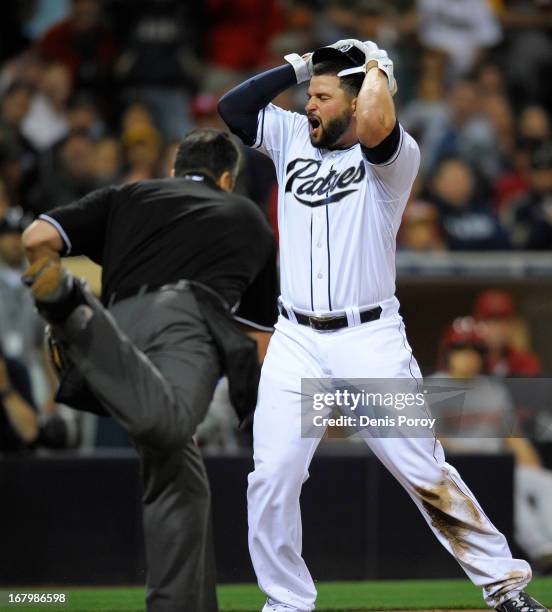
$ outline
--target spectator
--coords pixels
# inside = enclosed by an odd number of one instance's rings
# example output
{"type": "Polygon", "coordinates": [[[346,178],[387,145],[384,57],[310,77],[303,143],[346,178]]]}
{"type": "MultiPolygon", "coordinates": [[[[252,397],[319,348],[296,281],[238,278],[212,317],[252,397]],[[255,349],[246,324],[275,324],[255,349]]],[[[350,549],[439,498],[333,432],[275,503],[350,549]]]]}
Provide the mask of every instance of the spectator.
{"type": "Polygon", "coordinates": [[[511,156],[511,166],[508,168],[498,177],[493,186],[494,193],[493,198],[495,211],[500,217],[507,228],[512,223],[510,210],[513,204],[528,192],[530,188],[529,181],[529,172],[530,152],[531,144],[518,138],[511,156]]]}
{"type": "Polygon", "coordinates": [[[209,127],[226,130],[226,126],[217,111],[218,97],[212,93],[206,92],[198,95],[193,99],[190,108],[195,128],[209,127]]]}
{"type": "Polygon", "coordinates": [[[530,168],[528,174],[529,192],[512,205],[509,213],[509,217],[512,228],[512,237],[514,245],[518,248],[532,250],[552,250],[552,141],[549,141],[532,152],[530,159],[530,168]]]}
{"type": "Polygon", "coordinates": [[[155,119],[166,139],[181,139],[191,126],[188,111],[190,98],[196,90],[202,74],[202,66],[198,57],[203,36],[201,13],[203,3],[168,0],[153,2],[149,0],[139,0],[134,2],[129,16],[128,2],[123,1],[119,3],[124,12],[128,30],[128,39],[116,66],[116,74],[125,89],[125,97],[138,98],[148,103],[154,111],[155,119]]]}
{"type": "Polygon", "coordinates": [[[538,143],[549,140],[552,135],[549,115],[543,106],[537,105],[529,105],[522,110],[519,117],[518,126],[519,137],[523,140],[538,143]]]}
{"type": "Polygon", "coordinates": [[[486,0],[456,0],[452,2],[443,2],[439,0],[417,0],[418,22],[419,39],[426,48],[443,54],[447,58],[449,77],[452,82],[458,78],[466,75],[476,64],[486,49],[499,43],[502,36],[499,21],[491,11],[486,0]]]}
{"type": "Polygon", "coordinates": [[[16,81],[11,84],[4,93],[1,102],[0,133],[3,142],[8,141],[25,149],[33,150],[32,148],[22,133],[21,129],[23,121],[29,110],[31,99],[33,92],[31,86],[21,81],[16,81]]]}
{"type": "Polygon", "coordinates": [[[507,86],[504,73],[499,66],[495,63],[488,61],[480,64],[477,69],[476,74],[476,79],[479,95],[483,98],[496,95],[501,96],[507,96],[507,86]]]}
{"type": "Polygon", "coordinates": [[[500,177],[504,170],[510,167],[514,156],[516,140],[515,123],[513,111],[508,100],[503,94],[494,93],[481,96],[481,109],[482,113],[489,123],[495,135],[496,139],[495,168],[489,167],[490,178],[500,177]]]}
{"type": "Polygon", "coordinates": [[[270,40],[282,29],[283,23],[277,0],[266,0],[262,2],[255,0],[207,0],[207,19],[212,25],[207,34],[207,46],[206,53],[209,66],[203,85],[204,90],[216,92],[226,89],[254,69],[270,61],[270,40]]]}
{"type": "Polygon", "coordinates": [[[121,129],[123,133],[132,127],[137,124],[146,124],[154,128],[155,128],[155,121],[149,105],[142,101],[133,101],[124,108],[121,120],[121,129]]]}
{"type": "Polygon", "coordinates": [[[22,133],[32,144],[39,151],[49,148],[67,135],[69,128],[67,116],[67,105],[71,92],[71,76],[67,67],[62,64],[51,64],[45,70],[40,83],[40,90],[33,96],[29,110],[22,123],[22,133]]]}
{"type": "Polygon", "coordinates": [[[7,214],[10,207],[10,204],[5,186],[0,180],[0,219],[3,219],[7,214]]]}
{"type": "Polygon", "coordinates": [[[0,130],[0,144],[3,148],[4,155],[12,162],[16,161],[19,166],[16,177],[13,183],[8,177],[3,177],[8,186],[13,187],[14,191],[11,195],[27,209],[31,204],[31,188],[39,181],[39,162],[37,152],[22,131],[23,121],[29,110],[33,92],[31,86],[21,82],[14,82],[8,88],[1,101],[0,130]]]}
{"type": "Polygon", "coordinates": [[[6,358],[0,353],[0,454],[5,453],[21,452],[30,447],[36,441],[39,432],[37,415],[32,400],[28,375],[24,366],[16,360],[6,358]]]}
{"type": "Polygon", "coordinates": [[[2,184],[3,195],[5,196],[5,202],[8,206],[13,202],[21,202],[23,171],[21,160],[20,151],[15,147],[6,144],[0,143],[0,180],[2,184]]]}
{"type": "Polygon", "coordinates": [[[399,248],[404,251],[419,252],[423,253],[444,251],[446,247],[441,236],[439,218],[439,214],[435,206],[422,200],[412,200],[407,206],[404,213],[398,238],[399,248]]]}
{"type": "Polygon", "coordinates": [[[123,136],[123,143],[126,161],[128,165],[128,170],[123,180],[125,182],[132,182],[159,177],[161,172],[160,164],[161,162],[162,142],[160,134],[151,125],[138,123],[127,129],[123,136]]]}
{"type": "Polygon", "coordinates": [[[552,503],[552,472],[544,468],[538,454],[530,441],[520,436],[517,428],[515,408],[506,387],[498,380],[482,376],[486,351],[486,341],[474,319],[468,317],[455,320],[443,337],[441,360],[443,371],[436,376],[461,379],[465,389],[461,410],[439,404],[440,441],[451,451],[462,453],[497,453],[511,452],[514,456],[515,465],[514,478],[514,528],[516,541],[539,569],[544,572],[552,571],[552,515],[549,510],[552,503]]]}
{"type": "Polygon", "coordinates": [[[119,142],[116,138],[110,137],[106,137],[94,144],[93,163],[93,174],[98,185],[108,185],[117,183],[120,177],[122,169],[122,154],[119,142]]]}
{"type": "Polygon", "coordinates": [[[504,173],[499,177],[495,184],[495,210],[504,216],[507,222],[510,205],[515,201],[526,195],[530,190],[530,181],[529,177],[531,156],[534,149],[538,148],[545,142],[550,139],[551,134],[549,117],[544,108],[536,105],[525,108],[519,116],[517,123],[517,140],[516,145],[511,152],[511,167],[506,169],[504,173]]]}
{"type": "Polygon", "coordinates": [[[25,260],[21,237],[23,231],[32,220],[18,208],[11,208],[0,221],[0,350],[4,356],[21,361],[31,377],[34,395],[41,403],[50,404],[55,383],[47,368],[43,344],[44,327],[27,292],[20,282],[20,277],[25,267],[25,260]]]}
{"type": "Polygon", "coordinates": [[[86,134],[74,133],[69,136],[60,146],[55,159],[55,172],[51,173],[43,182],[43,190],[34,211],[37,215],[57,206],[62,206],[80,198],[95,188],[97,183],[94,173],[94,143],[86,134]]]}
{"type": "Polygon", "coordinates": [[[471,80],[461,80],[454,85],[448,97],[448,115],[444,125],[438,125],[441,133],[434,150],[429,152],[427,167],[432,168],[439,158],[451,155],[460,156],[491,181],[498,175],[501,168],[500,156],[495,132],[489,120],[482,112],[481,101],[475,82],[471,80]]]}
{"type": "Polygon", "coordinates": [[[223,377],[219,380],[205,418],[196,430],[195,439],[203,452],[236,451],[240,445],[245,445],[247,438],[238,430],[239,424],[237,417],[231,408],[229,397],[227,377],[223,377]]]}
{"type": "Polygon", "coordinates": [[[46,61],[63,63],[71,73],[74,88],[87,90],[93,95],[99,92],[106,94],[112,65],[116,56],[116,48],[115,41],[103,18],[100,0],[72,0],[70,13],[67,18],[51,27],[38,42],[38,51],[46,61]]]}
{"type": "Polygon", "coordinates": [[[270,53],[276,62],[277,62],[292,49],[301,54],[311,51],[323,45],[335,42],[341,36],[327,38],[327,23],[315,9],[315,4],[306,0],[291,0],[282,5],[285,10],[284,18],[286,27],[272,38],[270,46],[270,53]]]}
{"type": "Polygon", "coordinates": [[[387,50],[391,57],[396,57],[397,53],[393,52],[398,39],[398,33],[395,25],[397,21],[397,15],[392,6],[382,0],[361,0],[355,5],[354,18],[355,37],[362,41],[366,40],[370,40],[376,43],[379,47],[387,50]]]}
{"type": "Polygon", "coordinates": [[[34,404],[30,379],[26,368],[20,361],[3,356],[0,350],[0,454],[5,453],[23,452],[39,445],[50,449],[73,448],[79,440],[79,434],[73,421],[58,414],[50,414],[39,417],[34,404]]]}
{"type": "Polygon", "coordinates": [[[514,346],[514,340],[519,329],[519,320],[516,315],[512,299],[508,292],[497,290],[488,290],[478,295],[475,305],[473,314],[476,320],[480,325],[480,332],[485,341],[488,351],[486,362],[486,370],[489,374],[507,377],[516,376],[537,376],[540,372],[540,362],[538,357],[526,347],[514,346]]]}
{"type": "Polygon", "coordinates": [[[433,54],[424,54],[421,58],[420,74],[417,85],[416,95],[405,107],[401,115],[401,122],[404,126],[417,140],[421,151],[421,173],[427,172],[436,161],[437,150],[443,138],[443,134],[449,128],[450,110],[446,99],[444,85],[441,77],[439,62],[433,54]]]}
{"type": "Polygon", "coordinates": [[[93,139],[101,138],[105,130],[104,122],[100,112],[97,106],[91,97],[82,93],[80,93],[71,98],[68,104],[68,112],[69,134],[78,133],[84,134],[93,139]]]}
{"type": "Polygon", "coordinates": [[[4,93],[13,83],[23,83],[29,86],[33,90],[37,88],[42,77],[44,68],[44,63],[37,53],[29,50],[26,50],[11,60],[0,66],[0,93],[4,93]]]}
{"type": "Polygon", "coordinates": [[[426,199],[438,208],[440,215],[444,239],[449,249],[454,250],[481,250],[504,249],[509,248],[509,242],[506,234],[484,200],[480,198],[481,188],[476,190],[476,182],[475,173],[466,162],[459,158],[450,157],[441,160],[430,182],[426,199]]]}
{"type": "Polygon", "coordinates": [[[374,42],[381,48],[386,50],[393,59],[395,74],[400,75],[401,83],[395,103],[400,106],[415,97],[417,68],[412,62],[413,49],[418,56],[420,50],[412,44],[412,39],[401,33],[403,20],[397,10],[396,3],[390,3],[383,0],[358,0],[354,9],[354,37],[362,41],[370,40],[374,42]]]}
{"type": "Polygon", "coordinates": [[[509,82],[512,101],[519,107],[531,103],[541,103],[550,108],[552,99],[549,75],[552,67],[552,42],[550,38],[552,27],[552,8],[549,2],[536,2],[532,0],[511,0],[500,2],[501,8],[499,15],[506,30],[505,47],[502,52],[509,82]]]}
{"type": "Polygon", "coordinates": [[[355,9],[357,4],[355,0],[329,0],[324,6],[321,33],[322,44],[331,44],[337,40],[351,38],[355,32],[355,9]]]}

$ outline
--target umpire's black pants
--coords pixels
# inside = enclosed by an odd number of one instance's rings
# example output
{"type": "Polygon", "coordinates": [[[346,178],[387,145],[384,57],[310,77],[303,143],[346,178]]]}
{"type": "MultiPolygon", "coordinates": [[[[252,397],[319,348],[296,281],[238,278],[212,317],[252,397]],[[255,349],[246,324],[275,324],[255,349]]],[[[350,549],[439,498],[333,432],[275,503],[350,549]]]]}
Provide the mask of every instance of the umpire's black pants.
{"type": "Polygon", "coordinates": [[[115,303],[108,313],[91,294],[86,293],[88,305],[77,308],[60,330],[66,342],[69,357],[83,375],[91,389],[109,413],[125,427],[139,452],[143,485],[143,510],[147,565],[147,611],[152,612],[211,612],[217,610],[214,558],[210,513],[210,491],[203,462],[192,437],[198,424],[203,420],[221,372],[216,350],[192,292],[187,289],[165,289],[115,303]]]}

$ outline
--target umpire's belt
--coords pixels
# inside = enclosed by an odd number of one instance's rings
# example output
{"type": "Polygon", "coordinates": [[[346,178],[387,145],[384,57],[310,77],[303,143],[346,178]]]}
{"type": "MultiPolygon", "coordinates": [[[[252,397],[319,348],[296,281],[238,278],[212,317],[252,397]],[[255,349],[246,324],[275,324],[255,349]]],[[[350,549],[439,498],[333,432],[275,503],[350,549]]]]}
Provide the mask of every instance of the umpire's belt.
{"type": "MultiPolygon", "coordinates": [[[[308,326],[318,331],[332,331],[344,328],[349,327],[347,315],[326,315],[322,316],[308,315],[304,314],[292,309],[293,315],[297,323],[303,325],[308,326]]],[[[382,307],[378,306],[374,308],[359,311],[360,322],[365,323],[377,320],[381,317],[382,307]]],[[[279,309],[282,316],[289,320],[293,320],[288,311],[279,301],[279,309]]]]}
{"type": "Polygon", "coordinates": [[[136,287],[123,288],[112,293],[106,303],[108,308],[121,301],[132,297],[141,296],[152,292],[170,290],[174,289],[179,290],[198,288],[211,295],[217,299],[226,310],[230,310],[229,306],[221,295],[209,287],[198,281],[194,281],[187,279],[181,279],[175,282],[161,285],[155,284],[146,284],[136,287]]]}

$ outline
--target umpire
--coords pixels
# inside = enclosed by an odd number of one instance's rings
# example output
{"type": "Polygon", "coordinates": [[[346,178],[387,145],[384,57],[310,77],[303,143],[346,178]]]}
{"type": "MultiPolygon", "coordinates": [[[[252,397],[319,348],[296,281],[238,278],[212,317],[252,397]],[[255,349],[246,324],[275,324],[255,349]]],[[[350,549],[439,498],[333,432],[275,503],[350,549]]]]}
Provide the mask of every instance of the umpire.
{"type": "Polygon", "coordinates": [[[232,194],[240,153],[228,135],[215,129],[197,129],[185,136],[177,151],[172,178],[146,181],[96,190],[75,203],[49,211],[27,229],[22,237],[31,265],[22,279],[31,289],[40,312],[53,326],[55,354],[62,373],[58,399],[77,407],[110,414],[126,428],[140,455],[143,486],[143,509],[147,564],[147,609],[152,612],[209,612],[217,610],[213,545],[210,524],[210,492],[203,462],[192,436],[205,415],[222,371],[229,377],[230,395],[241,419],[254,407],[258,377],[256,343],[236,327],[232,314],[242,322],[268,332],[276,317],[275,242],[269,223],[251,200],[232,194]],[[102,266],[102,306],[81,282],[69,275],[60,265],[59,256],[84,254],[102,266]]]}

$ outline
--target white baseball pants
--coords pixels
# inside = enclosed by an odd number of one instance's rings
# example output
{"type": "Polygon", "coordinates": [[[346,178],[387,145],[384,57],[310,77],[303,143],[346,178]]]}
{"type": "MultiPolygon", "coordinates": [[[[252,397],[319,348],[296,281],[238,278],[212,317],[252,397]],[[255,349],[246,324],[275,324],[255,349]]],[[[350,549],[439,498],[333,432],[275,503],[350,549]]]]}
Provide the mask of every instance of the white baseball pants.
{"type": "MultiPolygon", "coordinates": [[[[310,612],[315,608],[316,589],[302,556],[302,531],[299,498],[302,485],[308,477],[309,464],[320,440],[301,437],[301,378],[422,378],[405,335],[404,324],[392,299],[390,306],[385,305],[381,318],[377,321],[332,332],[318,332],[280,317],[264,362],[254,423],[254,470],[249,476],[248,500],[249,542],[250,553],[260,588],[268,597],[264,612],[310,612]]],[[[474,584],[481,587],[487,604],[493,607],[520,591],[531,579],[531,567],[523,560],[513,559],[506,540],[486,516],[475,498],[454,468],[446,462],[441,444],[430,436],[407,438],[365,438],[370,448],[407,491],[440,542],[455,557],[474,584]]]]}

